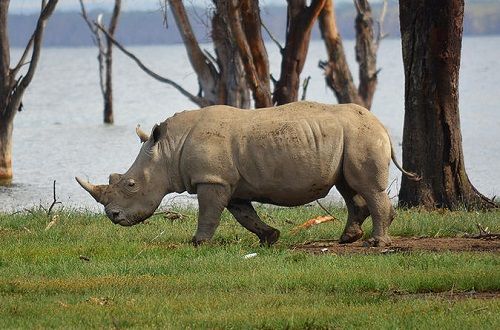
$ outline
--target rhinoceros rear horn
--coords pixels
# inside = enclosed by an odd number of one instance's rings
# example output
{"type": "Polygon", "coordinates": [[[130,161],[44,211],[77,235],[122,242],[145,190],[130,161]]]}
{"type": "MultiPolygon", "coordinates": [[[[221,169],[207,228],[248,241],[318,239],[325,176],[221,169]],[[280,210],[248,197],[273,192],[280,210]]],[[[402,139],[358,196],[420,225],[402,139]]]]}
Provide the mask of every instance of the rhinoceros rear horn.
{"type": "Polygon", "coordinates": [[[105,185],[94,185],[77,177],[75,177],[76,181],[88,192],[89,192],[92,197],[98,202],[102,204],[105,204],[103,193],[106,187],[105,185]]]}
{"type": "Polygon", "coordinates": [[[149,138],[149,135],[141,129],[139,123],[136,128],[136,132],[142,143],[146,142],[149,138]]]}

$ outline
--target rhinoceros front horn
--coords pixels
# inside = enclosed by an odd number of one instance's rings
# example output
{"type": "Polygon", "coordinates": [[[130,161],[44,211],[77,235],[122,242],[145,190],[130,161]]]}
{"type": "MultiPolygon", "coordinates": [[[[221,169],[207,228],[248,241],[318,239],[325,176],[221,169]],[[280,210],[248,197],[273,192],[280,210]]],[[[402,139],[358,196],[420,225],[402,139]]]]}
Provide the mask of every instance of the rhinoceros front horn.
{"type": "Polygon", "coordinates": [[[146,142],[149,138],[149,135],[140,128],[140,125],[137,125],[136,130],[136,132],[142,143],[146,142]]]}
{"type": "Polygon", "coordinates": [[[92,197],[98,202],[102,204],[106,204],[105,200],[104,199],[103,193],[106,187],[107,186],[101,185],[94,185],[87,181],[82,180],[81,178],[75,177],[76,181],[88,192],[89,192],[92,197]]]}

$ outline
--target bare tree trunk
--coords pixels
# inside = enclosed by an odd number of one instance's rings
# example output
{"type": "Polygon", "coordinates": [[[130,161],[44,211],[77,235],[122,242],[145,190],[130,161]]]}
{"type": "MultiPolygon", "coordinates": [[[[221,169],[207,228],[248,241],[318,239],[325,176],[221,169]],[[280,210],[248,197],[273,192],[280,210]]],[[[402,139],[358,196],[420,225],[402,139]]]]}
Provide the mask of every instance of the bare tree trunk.
{"type": "MultiPolygon", "coordinates": [[[[106,44],[107,44],[105,56],[106,79],[104,103],[104,122],[110,124],[114,123],[113,110],[113,102],[112,79],[112,50],[113,45],[111,40],[108,38],[106,38],[106,44]]],[[[108,29],[111,36],[114,36],[116,29],[117,24],[121,9],[121,0],[115,0],[115,3],[112,15],[108,29]]]]}
{"type": "Polygon", "coordinates": [[[276,84],[273,96],[273,102],[277,104],[283,104],[292,102],[298,100],[298,93],[300,85],[300,77],[307,55],[311,32],[313,26],[326,0],[312,0],[308,7],[305,0],[288,0],[287,26],[286,41],[282,56],[283,56],[280,77],[276,84]]]}
{"type": "Polygon", "coordinates": [[[13,176],[12,163],[12,143],[13,123],[16,113],[22,109],[22,98],[26,89],[32,81],[39,60],[41,49],[44,29],[47,21],[53,12],[57,4],[58,0],[42,0],[41,12],[35,30],[15,67],[10,68],[10,47],[7,28],[8,11],[10,0],[2,0],[0,3],[0,183],[4,184],[10,182],[13,176]],[[23,75],[17,76],[19,72],[24,65],[28,65],[27,72],[23,75]],[[29,61],[26,60],[31,51],[31,56],[29,61]]]}
{"type": "Polygon", "coordinates": [[[80,0],[80,5],[83,19],[84,19],[93,35],[94,42],[98,48],[99,75],[101,92],[103,97],[104,105],[104,123],[113,124],[114,120],[113,113],[112,73],[112,49],[113,43],[112,39],[115,33],[121,9],[121,0],[115,0],[115,4],[107,31],[107,34],[104,35],[106,42],[104,42],[101,30],[95,24],[103,25],[103,22],[101,21],[102,15],[99,15],[97,22],[92,22],[88,16],[82,0],[80,0]]]}
{"type": "Polygon", "coordinates": [[[420,1],[400,0],[400,15],[405,82],[405,115],[403,139],[403,163],[405,168],[421,173],[422,180],[418,182],[411,181],[403,176],[399,199],[401,205],[410,206],[423,206],[427,208],[440,208],[459,209],[463,207],[472,208],[482,208],[495,206],[492,202],[477,191],[470,182],[465,170],[460,127],[458,100],[458,88],[464,8],[464,0],[433,1],[429,0],[420,1]]]}
{"type": "Polygon", "coordinates": [[[12,139],[13,125],[13,121],[9,120],[5,120],[0,114],[0,185],[8,184],[13,176],[12,163],[12,139]]]}
{"type": "Polygon", "coordinates": [[[327,0],[319,18],[320,28],[328,54],[328,61],[322,61],[318,64],[324,71],[326,83],[333,91],[339,103],[355,103],[370,109],[377,84],[377,77],[378,71],[376,65],[377,53],[379,44],[383,36],[381,30],[382,22],[384,17],[387,4],[385,0],[380,18],[378,34],[376,36],[373,27],[374,23],[371,8],[367,0],[355,0],[354,3],[356,8],[357,14],[355,21],[356,35],[356,60],[359,65],[359,85],[356,89],[345,55],[342,40],[337,28],[333,0],[327,0]]]}

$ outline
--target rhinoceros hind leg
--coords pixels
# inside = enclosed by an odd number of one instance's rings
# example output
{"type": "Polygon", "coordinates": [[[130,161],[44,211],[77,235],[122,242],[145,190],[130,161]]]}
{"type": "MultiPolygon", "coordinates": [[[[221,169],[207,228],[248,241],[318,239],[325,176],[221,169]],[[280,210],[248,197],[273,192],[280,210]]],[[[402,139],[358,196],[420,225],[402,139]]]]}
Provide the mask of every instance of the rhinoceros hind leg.
{"type": "Polygon", "coordinates": [[[194,245],[198,245],[212,238],[220,222],[220,217],[230,198],[229,189],[220,184],[199,184],[197,187],[197,194],[199,206],[198,219],[198,225],[197,230],[192,240],[194,245]]]}
{"type": "Polygon", "coordinates": [[[258,215],[252,205],[250,201],[238,200],[231,200],[227,207],[230,212],[241,225],[245,228],[258,236],[260,241],[261,245],[269,246],[275,243],[278,239],[280,234],[279,230],[272,227],[263,222],[258,215]]]}
{"type": "Polygon", "coordinates": [[[343,180],[336,185],[337,189],[344,198],[348,211],[348,217],[346,225],[338,243],[344,244],[354,242],[360,239],[363,235],[362,225],[365,220],[370,214],[365,200],[358,194],[343,180]]]}
{"type": "Polygon", "coordinates": [[[389,227],[395,215],[394,209],[386,192],[383,191],[372,193],[364,196],[371,214],[373,223],[373,229],[372,238],[365,242],[364,246],[387,246],[391,244],[391,240],[388,234],[389,227]]]}

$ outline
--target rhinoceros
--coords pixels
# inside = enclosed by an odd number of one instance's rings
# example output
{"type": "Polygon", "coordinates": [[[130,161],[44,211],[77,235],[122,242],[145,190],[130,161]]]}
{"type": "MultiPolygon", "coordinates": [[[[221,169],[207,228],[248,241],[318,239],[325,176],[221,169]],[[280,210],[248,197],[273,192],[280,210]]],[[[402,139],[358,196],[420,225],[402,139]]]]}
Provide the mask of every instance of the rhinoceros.
{"type": "Polygon", "coordinates": [[[363,237],[362,224],[370,214],[373,222],[373,233],[366,245],[381,246],[390,244],[388,228],[396,214],[386,192],[391,158],[399,170],[411,179],[419,180],[416,174],[405,171],[397,161],[387,130],[371,112],[356,104],[330,105],[302,101],[274,107],[251,110],[244,110],[222,105],[178,113],[153,128],[149,136],[139,128],[137,132],[143,144],[135,161],[126,173],[109,175],[109,185],[94,185],[76,177],[79,184],[93,196],[96,201],[104,205],[106,214],[114,223],[126,226],[138,224],[152,215],[166,194],[186,192],[197,195],[199,206],[197,229],[192,242],[198,244],[211,239],[219,223],[221,214],[225,207],[243,227],[257,235],[262,244],[271,245],[278,240],[280,232],[262,221],[252,206],[252,201],[283,206],[296,206],[305,204],[326,196],[332,187],[336,187],[344,199],[348,210],[347,224],[340,238],[340,244],[353,242],[363,237]]]}

